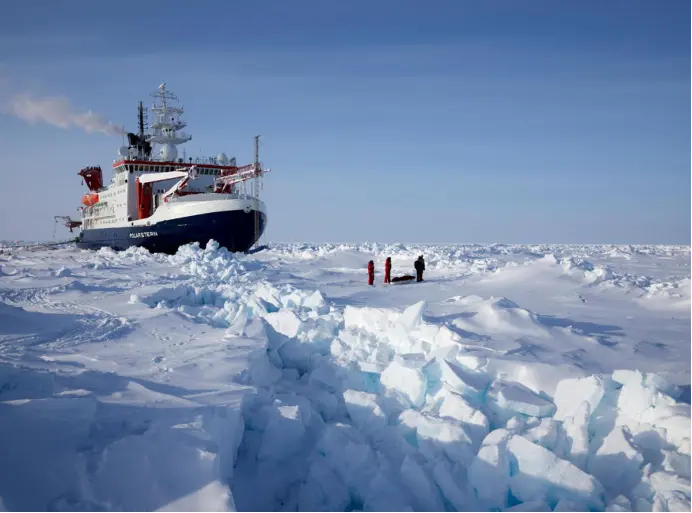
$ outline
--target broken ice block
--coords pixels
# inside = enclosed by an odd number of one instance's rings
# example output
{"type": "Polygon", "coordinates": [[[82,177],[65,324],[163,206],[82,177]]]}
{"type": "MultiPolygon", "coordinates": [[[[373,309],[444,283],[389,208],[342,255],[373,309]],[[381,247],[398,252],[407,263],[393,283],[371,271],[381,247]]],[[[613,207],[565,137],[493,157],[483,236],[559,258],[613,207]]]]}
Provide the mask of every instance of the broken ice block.
{"type": "Polygon", "coordinates": [[[559,458],[546,449],[527,440],[521,436],[512,436],[507,443],[507,448],[517,462],[517,467],[510,480],[510,488],[513,495],[524,502],[546,498],[552,501],[558,501],[562,499],[582,502],[594,508],[604,508],[604,490],[598,480],[567,461],[559,458]]]}
{"type": "Polygon", "coordinates": [[[518,383],[509,382],[500,384],[496,397],[496,402],[500,408],[539,418],[552,416],[555,411],[555,405],[551,402],[540,397],[526,387],[518,383]]]}

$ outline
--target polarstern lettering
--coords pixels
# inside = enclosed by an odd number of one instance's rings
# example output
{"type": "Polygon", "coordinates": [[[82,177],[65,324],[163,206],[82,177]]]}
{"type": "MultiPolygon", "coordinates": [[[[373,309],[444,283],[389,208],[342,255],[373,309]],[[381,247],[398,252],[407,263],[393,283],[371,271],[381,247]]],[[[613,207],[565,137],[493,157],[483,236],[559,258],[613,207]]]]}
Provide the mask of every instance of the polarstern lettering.
{"type": "Polygon", "coordinates": [[[130,233],[129,236],[131,238],[142,238],[158,236],[157,232],[152,231],[150,232],[144,232],[130,233]]]}

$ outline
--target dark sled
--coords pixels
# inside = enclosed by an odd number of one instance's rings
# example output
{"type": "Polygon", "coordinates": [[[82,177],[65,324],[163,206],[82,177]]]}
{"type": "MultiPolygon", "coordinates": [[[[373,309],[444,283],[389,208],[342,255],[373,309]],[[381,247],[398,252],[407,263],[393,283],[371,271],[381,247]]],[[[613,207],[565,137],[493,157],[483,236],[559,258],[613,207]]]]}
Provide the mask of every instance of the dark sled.
{"type": "Polygon", "coordinates": [[[407,282],[415,279],[415,277],[410,275],[403,275],[405,276],[400,276],[392,278],[391,281],[393,283],[407,282]]]}

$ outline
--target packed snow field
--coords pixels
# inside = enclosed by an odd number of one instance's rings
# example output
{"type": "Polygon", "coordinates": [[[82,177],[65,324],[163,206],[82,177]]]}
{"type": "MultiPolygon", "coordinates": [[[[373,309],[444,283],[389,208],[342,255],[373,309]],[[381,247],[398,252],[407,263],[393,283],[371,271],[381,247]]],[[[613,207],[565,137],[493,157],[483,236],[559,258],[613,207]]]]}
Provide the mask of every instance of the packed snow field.
{"type": "Polygon", "coordinates": [[[141,249],[89,252],[66,246],[55,249],[0,248],[0,462],[0,510],[331,510],[690,511],[690,246],[460,245],[456,246],[275,244],[255,254],[233,255],[211,243],[206,249],[186,245],[174,256],[153,255],[141,249]],[[413,273],[413,261],[423,253],[427,268],[423,283],[382,284],[384,259],[392,256],[394,276],[413,273]],[[366,263],[375,259],[376,286],[367,287],[366,263]]]}

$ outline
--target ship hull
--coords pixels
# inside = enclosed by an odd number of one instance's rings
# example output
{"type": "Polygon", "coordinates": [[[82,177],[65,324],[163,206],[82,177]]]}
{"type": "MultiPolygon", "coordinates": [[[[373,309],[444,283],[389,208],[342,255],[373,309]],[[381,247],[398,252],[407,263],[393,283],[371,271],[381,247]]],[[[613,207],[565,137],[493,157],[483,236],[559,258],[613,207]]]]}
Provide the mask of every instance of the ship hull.
{"type": "Polygon", "coordinates": [[[134,246],[143,247],[152,252],[174,254],[181,245],[197,242],[203,247],[211,240],[217,241],[219,245],[233,252],[244,252],[250,249],[263,234],[266,224],[266,214],[262,211],[257,212],[259,218],[256,224],[254,210],[234,210],[207,213],[186,217],[159,221],[148,226],[131,226],[82,230],[76,246],[83,249],[98,249],[106,246],[116,250],[123,250],[134,246]]]}

